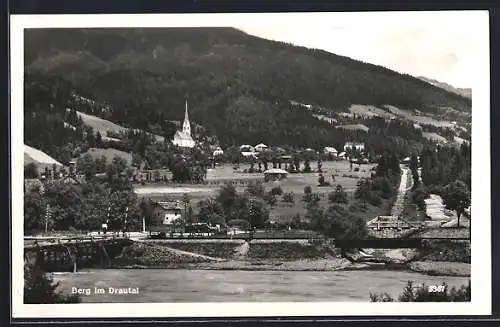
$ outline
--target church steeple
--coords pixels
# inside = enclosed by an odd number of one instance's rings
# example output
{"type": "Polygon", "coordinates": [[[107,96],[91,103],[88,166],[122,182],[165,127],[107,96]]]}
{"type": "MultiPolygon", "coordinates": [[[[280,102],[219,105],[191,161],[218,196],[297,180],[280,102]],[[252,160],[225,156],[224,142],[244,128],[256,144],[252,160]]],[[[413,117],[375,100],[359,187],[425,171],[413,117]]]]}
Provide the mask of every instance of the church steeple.
{"type": "Polygon", "coordinates": [[[183,125],[183,132],[187,134],[187,135],[191,135],[190,122],[189,123],[188,108],[187,100],[186,98],[185,105],[185,115],[183,125]]]}

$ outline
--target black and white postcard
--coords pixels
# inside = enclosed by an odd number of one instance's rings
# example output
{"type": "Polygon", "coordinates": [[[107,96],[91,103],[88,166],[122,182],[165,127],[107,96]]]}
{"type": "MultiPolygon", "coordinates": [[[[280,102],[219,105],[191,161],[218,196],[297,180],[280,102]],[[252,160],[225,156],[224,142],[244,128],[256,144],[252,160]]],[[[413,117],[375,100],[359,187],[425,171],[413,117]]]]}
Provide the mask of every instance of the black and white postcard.
{"type": "Polygon", "coordinates": [[[432,12],[393,12],[254,14],[70,15],[15,15],[11,17],[11,93],[13,317],[189,317],[385,315],[472,315],[491,314],[489,78],[489,24],[487,11],[440,11],[432,12]]]}

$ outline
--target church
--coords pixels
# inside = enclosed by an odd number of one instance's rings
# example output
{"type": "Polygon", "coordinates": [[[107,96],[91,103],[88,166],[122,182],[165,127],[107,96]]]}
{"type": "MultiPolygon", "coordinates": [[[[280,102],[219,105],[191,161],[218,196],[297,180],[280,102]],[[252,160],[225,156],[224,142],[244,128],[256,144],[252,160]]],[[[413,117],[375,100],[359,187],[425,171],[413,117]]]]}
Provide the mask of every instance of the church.
{"type": "Polygon", "coordinates": [[[193,148],[195,144],[194,140],[191,136],[191,130],[188,113],[188,109],[187,100],[186,100],[184,121],[182,126],[182,130],[178,130],[174,135],[173,144],[180,147],[189,148],[193,148]]]}

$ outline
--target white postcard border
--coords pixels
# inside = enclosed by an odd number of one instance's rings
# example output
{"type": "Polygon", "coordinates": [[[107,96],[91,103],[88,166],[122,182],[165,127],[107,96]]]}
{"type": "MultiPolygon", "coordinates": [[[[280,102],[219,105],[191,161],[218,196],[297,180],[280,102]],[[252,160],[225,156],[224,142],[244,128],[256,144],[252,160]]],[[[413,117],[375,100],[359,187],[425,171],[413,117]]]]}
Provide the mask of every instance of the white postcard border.
{"type": "Polygon", "coordinates": [[[184,14],[112,15],[108,14],[90,15],[10,15],[11,77],[12,214],[12,313],[14,318],[95,318],[117,317],[124,318],[155,317],[236,317],[259,316],[321,316],[438,315],[491,315],[491,247],[490,142],[490,127],[489,20],[488,11],[454,11],[447,14],[463,16],[464,24],[473,21],[469,26],[477,31],[477,36],[481,41],[481,58],[477,58],[476,75],[471,77],[473,93],[472,162],[472,211],[473,221],[471,254],[472,260],[471,276],[472,298],[471,303],[364,303],[356,302],[228,303],[157,303],[41,304],[31,305],[23,304],[23,189],[22,185],[24,160],[23,151],[23,77],[24,73],[23,28],[80,27],[202,27],[256,25],[276,26],[281,25],[294,25],[298,18],[303,24],[329,24],[333,20],[339,25],[357,20],[365,24],[389,22],[396,24],[406,24],[430,19],[442,12],[387,12],[341,13],[238,14],[184,14]]]}

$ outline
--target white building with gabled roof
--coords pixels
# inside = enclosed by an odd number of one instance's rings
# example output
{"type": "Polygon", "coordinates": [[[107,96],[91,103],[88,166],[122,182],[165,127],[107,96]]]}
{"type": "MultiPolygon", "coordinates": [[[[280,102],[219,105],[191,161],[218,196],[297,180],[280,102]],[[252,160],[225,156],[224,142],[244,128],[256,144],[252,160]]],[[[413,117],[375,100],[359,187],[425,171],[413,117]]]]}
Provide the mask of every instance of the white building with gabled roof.
{"type": "Polygon", "coordinates": [[[254,147],[255,151],[260,152],[265,150],[269,147],[268,146],[262,143],[259,144],[254,147]]]}

